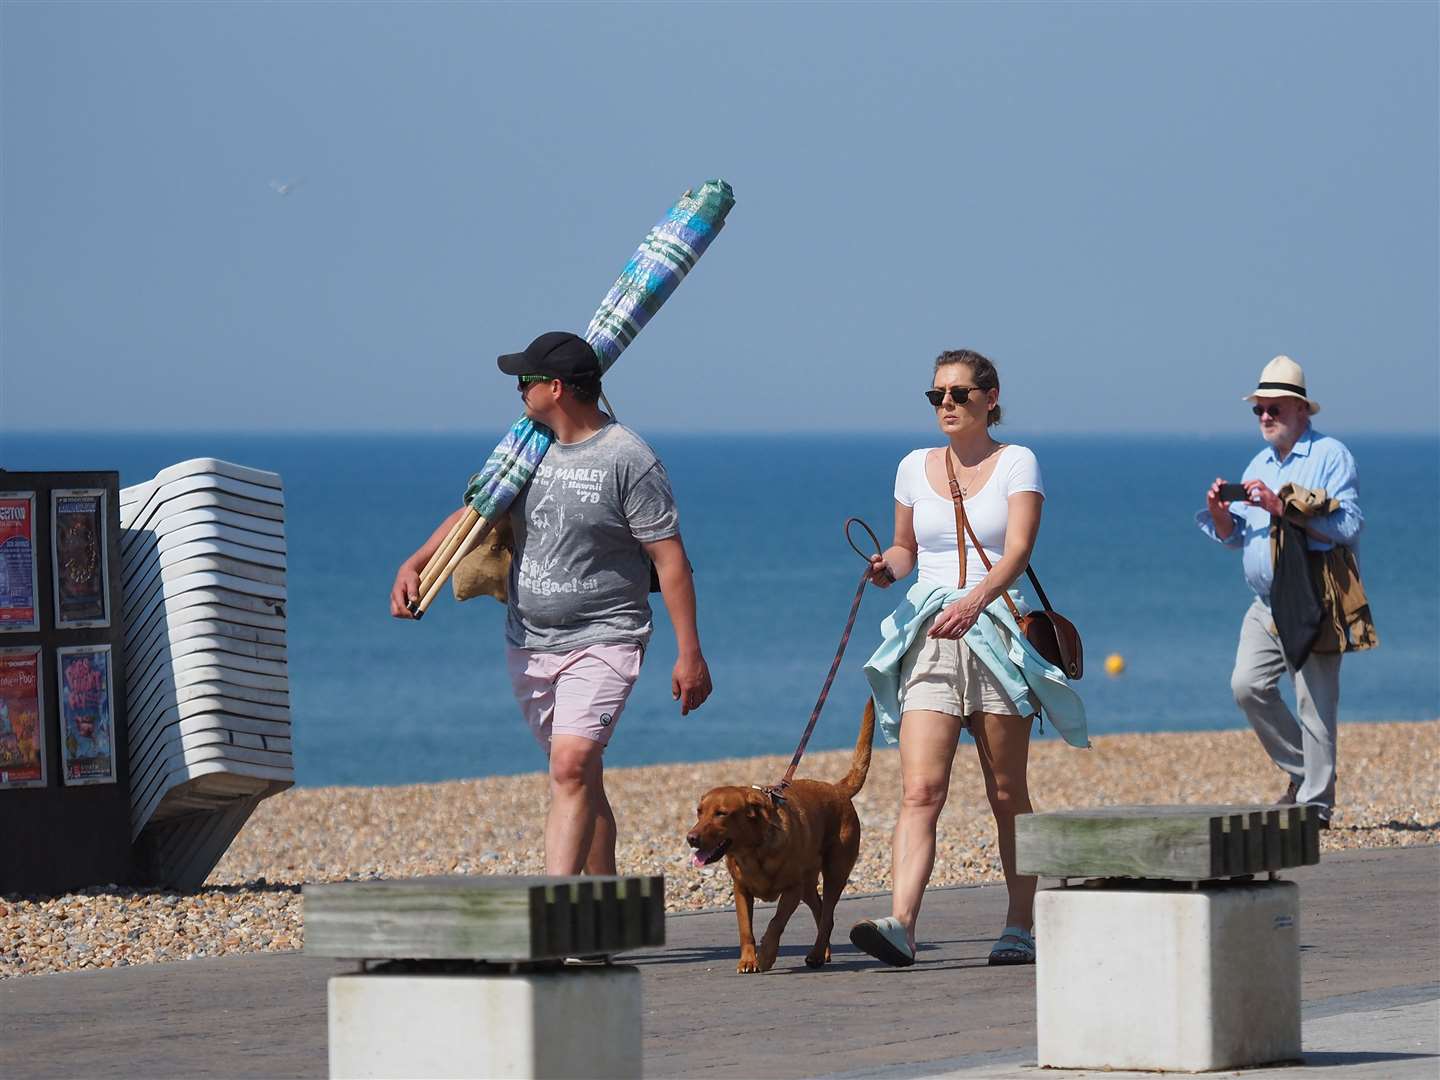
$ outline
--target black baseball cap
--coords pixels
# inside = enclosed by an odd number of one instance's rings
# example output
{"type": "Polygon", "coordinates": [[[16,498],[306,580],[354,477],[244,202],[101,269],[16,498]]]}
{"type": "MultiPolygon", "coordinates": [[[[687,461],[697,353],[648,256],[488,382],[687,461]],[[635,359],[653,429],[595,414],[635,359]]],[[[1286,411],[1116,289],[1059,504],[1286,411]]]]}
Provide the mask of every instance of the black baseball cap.
{"type": "Polygon", "coordinates": [[[568,381],[581,381],[599,379],[602,373],[599,360],[592,346],[578,335],[565,331],[552,331],[541,334],[529,344],[523,352],[500,355],[497,359],[498,368],[507,375],[543,375],[568,381]]]}

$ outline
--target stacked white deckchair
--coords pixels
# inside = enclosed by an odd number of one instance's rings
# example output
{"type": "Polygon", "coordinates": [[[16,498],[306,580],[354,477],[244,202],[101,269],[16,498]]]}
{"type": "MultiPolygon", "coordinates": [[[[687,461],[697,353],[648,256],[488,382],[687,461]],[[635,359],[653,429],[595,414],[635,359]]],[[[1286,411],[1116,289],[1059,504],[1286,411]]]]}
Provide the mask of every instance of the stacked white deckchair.
{"type": "Polygon", "coordinates": [[[289,688],[285,632],[286,562],[283,491],[279,475],[202,457],[162,470],[152,481],[120,491],[132,830],[152,878],[185,888],[202,884],[260,800],[293,784],[289,688]]]}

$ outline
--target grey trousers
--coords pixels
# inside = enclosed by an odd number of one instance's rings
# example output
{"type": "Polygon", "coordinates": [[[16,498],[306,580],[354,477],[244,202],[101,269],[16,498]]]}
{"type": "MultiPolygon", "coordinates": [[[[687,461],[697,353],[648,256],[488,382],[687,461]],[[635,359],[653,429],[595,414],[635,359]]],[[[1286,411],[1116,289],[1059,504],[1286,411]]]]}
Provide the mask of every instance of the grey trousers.
{"type": "Polygon", "coordinates": [[[1234,697],[1272,760],[1299,786],[1295,802],[1318,804],[1320,815],[1329,819],[1335,802],[1336,744],[1341,653],[1311,654],[1298,673],[1288,668],[1279,639],[1271,629],[1272,616],[1268,607],[1257,598],[1243,618],[1231,684],[1234,697]],[[1283,674],[1293,678],[1299,714],[1298,720],[1279,694],[1279,682],[1283,674]]]}

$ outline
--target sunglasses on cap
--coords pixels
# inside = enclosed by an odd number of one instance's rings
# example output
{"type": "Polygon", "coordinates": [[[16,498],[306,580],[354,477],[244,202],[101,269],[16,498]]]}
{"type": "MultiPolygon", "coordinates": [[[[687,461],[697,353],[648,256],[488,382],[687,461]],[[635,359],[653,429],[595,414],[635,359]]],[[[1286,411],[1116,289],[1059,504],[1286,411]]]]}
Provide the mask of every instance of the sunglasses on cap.
{"type": "Polygon", "coordinates": [[[1269,405],[1257,405],[1252,406],[1252,413],[1258,417],[1273,417],[1278,419],[1282,413],[1282,408],[1279,404],[1269,405]]]}
{"type": "Polygon", "coordinates": [[[951,386],[947,388],[931,389],[925,391],[925,397],[933,407],[939,408],[943,403],[947,393],[956,405],[962,405],[966,403],[971,392],[983,389],[978,387],[951,386]]]}

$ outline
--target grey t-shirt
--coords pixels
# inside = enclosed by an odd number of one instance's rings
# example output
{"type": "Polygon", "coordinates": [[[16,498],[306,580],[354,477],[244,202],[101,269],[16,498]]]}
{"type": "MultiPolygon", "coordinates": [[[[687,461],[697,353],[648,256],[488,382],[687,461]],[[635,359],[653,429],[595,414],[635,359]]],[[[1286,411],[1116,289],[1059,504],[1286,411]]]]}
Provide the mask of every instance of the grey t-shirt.
{"type": "Polygon", "coordinates": [[[534,476],[511,504],[515,548],[510,573],[506,639],[514,647],[558,652],[601,642],[646,644],[653,628],[648,597],[650,563],[640,544],[678,535],[678,513],[664,467],[645,442],[625,426],[613,421],[579,444],[552,443],[534,476]]]}

